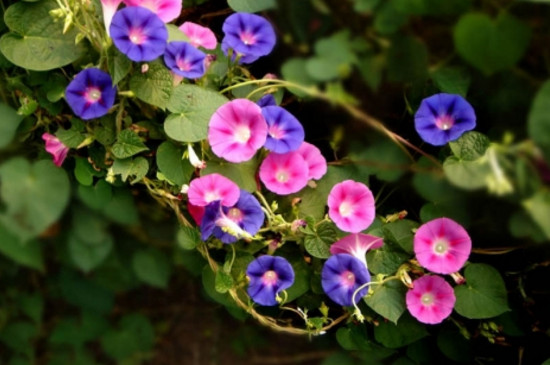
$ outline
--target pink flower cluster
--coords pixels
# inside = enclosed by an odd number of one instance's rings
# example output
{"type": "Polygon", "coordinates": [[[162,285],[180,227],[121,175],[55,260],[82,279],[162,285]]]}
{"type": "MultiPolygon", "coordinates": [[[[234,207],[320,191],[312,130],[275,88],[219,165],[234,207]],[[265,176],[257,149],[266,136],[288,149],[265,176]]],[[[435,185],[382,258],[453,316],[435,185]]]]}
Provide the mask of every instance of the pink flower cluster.
{"type": "MultiPolygon", "coordinates": [[[[266,142],[275,135],[273,125],[269,126],[260,106],[247,99],[235,99],[221,106],[212,116],[209,123],[208,139],[214,154],[231,162],[238,163],[250,160],[262,147],[266,147],[266,142]]],[[[310,179],[320,179],[327,171],[326,161],[318,148],[304,141],[302,133],[302,140],[297,144],[297,148],[284,153],[270,152],[262,162],[259,169],[259,177],[268,190],[283,195],[294,193],[304,188],[310,179]]],[[[284,140],[284,129],[280,127],[277,131],[277,138],[284,140]]]]}
{"type": "MultiPolygon", "coordinates": [[[[453,274],[462,268],[470,255],[472,245],[470,237],[464,228],[456,222],[448,218],[438,218],[424,224],[418,228],[414,237],[414,250],[418,263],[426,269],[438,274],[453,274]]],[[[443,278],[438,275],[426,275],[417,279],[412,283],[413,287],[406,295],[406,302],[409,312],[422,323],[433,324],[440,323],[451,314],[456,300],[452,286],[443,278]]]]}

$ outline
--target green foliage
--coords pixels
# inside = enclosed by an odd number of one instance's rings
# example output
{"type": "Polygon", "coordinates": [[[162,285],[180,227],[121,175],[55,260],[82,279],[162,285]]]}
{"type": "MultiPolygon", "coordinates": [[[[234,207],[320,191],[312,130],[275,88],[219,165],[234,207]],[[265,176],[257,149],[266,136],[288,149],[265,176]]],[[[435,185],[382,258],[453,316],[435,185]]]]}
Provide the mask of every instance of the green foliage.
{"type": "Polygon", "coordinates": [[[11,142],[15,135],[16,130],[23,119],[23,117],[17,114],[16,111],[11,108],[6,104],[0,103],[0,114],[1,118],[0,125],[0,148],[4,148],[11,142]]]}
{"type": "Polygon", "coordinates": [[[155,333],[153,328],[149,320],[141,314],[130,314],[121,318],[116,328],[108,330],[101,338],[101,345],[104,351],[112,358],[120,362],[131,359],[139,359],[144,360],[148,358],[153,346],[155,333]]]}
{"type": "Polygon", "coordinates": [[[188,183],[193,171],[193,168],[188,159],[183,159],[184,149],[168,141],[165,141],[159,147],[156,156],[156,162],[159,170],[167,180],[180,187],[184,184],[188,183]]]}
{"type": "Polygon", "coordinates": [[[305,233],[304,242],[304,246],[307,252],[314,257],[325,259],[330,257],[330,245],[336,241],[336,229],[332,223],[326,222],[321,222],[318,226],[312,227],[307,227],[302,231],[305,233]]]}
{"type": "Polygon", "coordinates": [[[130,89],[138,99],[164,110],[167,106],[173,89],[173,76],[161,62],[149,62],[147,72],[134,74],[131,78],[129,84],[130,89]]]}
{"type": "Polygon", "coordinates": [[[381,322],[378,326],[374,328],[374,335],[376,340],[386,347],[391,348],[397,348],[405,346],[421,339],[428,335],[426,327],[407,314],[400,317],[397,323],[385,322],[381,322]]]}
{"type": "Polygon", "coordinates": [[[46,0],[34,3],[20,2],[11,5],[4,14],[4,19],[11,32],[4,34],[0,40],[0,50],[9,61],[23,68],[40,71],[54,69],[68,64],[82,57],[85,51],[81,43],[75,45],[75,39],[77,32],[74,28],[63,34],[63,23],[54,21],[49,13],[57,8],[56,2],[52,0],[46,0]]]}
{"type": "Polygon", "coordinates": [[[257,191],[258,187],[255,177],[255,173],[257,170],[260,162],[258,158],[253,158],[248,161],[242,163],[236,164],[228,162],[222,159],[211,159],[204,170],[204,174],[217,173],[222,175],[228,178],[237,184],[241,188],[250,192],[257,191]]]}
{"type": "Polygon", "coordinates": [[[377,285],[373,286],[373,292],[364,299],[367,305],[377,313],[387,319],[396,324],[399,319],[406,309],[405,300],[406,287],[401,282],[395,281],[389,281],[381,285],[377,285]]]}
{"type": "Polygon", "coordinates": [[[166,288],[170,277],[171,271],[170,263],[162,252],[155,250],[140,250],[135,252],[132,258],[132,266],[135,273],[138,278],[149,285],[161,288],[166,288]]]}
{"type": "Polygon", "coordinates": [[[23,242],[16,236],[4,227],[3,224],[0,224],[0,253],[1,253],[17,263],[39,270],[43,270],[44,268],[42,247],[39,241],[33,240],[23,242]]]}
{"type": "Polygon", "coordinates": [[[144,178],[147,173],[149,169],[149,164],[147,160],[143,157],[138,157],[134,159],[129,158],[123,159],[118,159],[114,161],[112,168],[112,172],[116,175],[121,175],[122,181],[127,181],[130,176],[135,176],[129,183],[134,184],[144,178]]]}
{"type": "Polygon", "coordinates": [[[546,81],[539,90],[536,95],[531,106],[528,118],[528,132],[530,137],[542,150],[547,160],[550,160],[550,115],[549,111],[550,91],[550,81],[546,81]]]}
{"type": "Polygon", "coordinates": [[[528,199],[523,201],[523,205],[531,218],[538,226],[538,227],[542,232],[547,240],[550,239],[550,227],[548,224],[548,219],[550,212],[550,191],[545,189],[539,191],[534,195],[528,199]]]}
{"type": "Polygon", "coordinates": [[[238,12],[242,12],[253,13],[274,8],[276,7],[276,2],[273,0],[228,0],[227,3],[234,11],[238,12]]]}
{"type": "Polygon", "coordinates": [[[147,146],[143,143],[137,134],[130,130],[121,131],[112,147],[112,151],[114,156],[119,159],[124,159],[135,155],[143,151],[148,150],[147,146]]]}

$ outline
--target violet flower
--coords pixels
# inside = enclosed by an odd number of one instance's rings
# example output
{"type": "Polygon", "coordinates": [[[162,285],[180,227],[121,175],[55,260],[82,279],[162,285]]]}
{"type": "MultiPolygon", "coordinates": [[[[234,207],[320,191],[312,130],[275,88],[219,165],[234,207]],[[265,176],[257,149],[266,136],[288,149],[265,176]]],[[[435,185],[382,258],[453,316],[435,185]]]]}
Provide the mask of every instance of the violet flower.
{"type": "Polygon", "coordinates": [[[65,98],[75,115],[85,120],[101,117],[107,113],[114,103],[116,91],[116,87],[113,87],[112,80],[109,74],[97,68],[88,68],[78,73],[72,81],[70,82],[65,91],[65,98]]]}
{"type": "Polygon", "coordinates": [[[247,275],[250,281],[247,291],[252,300],[259,305],[268,306],[273,306],[278,304],[277,299],[278,294],[283,290],[289,288],[294,282],[295,275],[292,266],[284,257],[264,255],[257,258],[248,265],[247,270],[247,275]]]}
{"type": "Polygon", "coordinates": [[[240,62],[245,64],[252,63],[260,57],[269,54],[272,50],[276,41],[276,36],[272,26],[266,19],[258,15],[246,13],[235,13],[225,19],[222,29],[225,35],[222,41],[222,49],[226,55],[229,48],[241,56],[240,62]]]}
{"type": "Polygon", "coordinates": [[[268,128],[267,138],[264,147],[269,150],[281,154],[297,150],[304,141],[305,133],[301,123],[290,113],[280,106],[264,106],[261,111],[266,121],[268,128]]]}
{"type": "Polygon", "coordinates": [[[70,147],[65,146],[57,137],[49,133],[43,133],[42,138],[45,142],[45,150],[52,155],[54,164],[59,167],[63,164],[64,161],[67,156],[70,147]]]}
{"type": "Polygon", "coordinates": [[[473,108],[462,96],[454,94],[439,93],[423,99],[415,115],[415,127],[420,136],[425,142],[437,146],[441,146],[457,139],[465,132],[474,129],[476,125],[476,116],[473,108]]]}
{"type": "Polygon", "coordinates": [[[370,275],[365,264],[355,257],[351,255],[342,253],[331,256],[324,264],[321,274],[321,282],[324,292],[336,303],[343,306],[351,306],[357,303],[361,298],[367,294],[368,290],[366,286],[355,295],[355,301],[352,300],[355,292],[357,289],[370,281],[370,275]]]}
{"type": "Polygon", "coordinates": [[[277,104],[275,98],[272,94],[267,94],[263,96],[255,103],[262,108],[269,106],[276,106],[277,104]]]}
{"type": "Polygon", "coordinates": [[[206,54],[194,47],[190,43],[178,41],[168,43],[164,55],[164,61],[166,65],[171,71],[180,76],[190,79],[200,78],[205,74],[205,60],[206,54]]]}
{"type": "Polygon", "coordinates": [[[111,22],[110,28],[110,32],[114,45],[131,60],[137,62],[154,60],[164,53],[168,37],[168,33],[164,22],[154,13],[150,10],[146,8],[138,6],[131,6],[122,9],[116,12],[111,22]]]}

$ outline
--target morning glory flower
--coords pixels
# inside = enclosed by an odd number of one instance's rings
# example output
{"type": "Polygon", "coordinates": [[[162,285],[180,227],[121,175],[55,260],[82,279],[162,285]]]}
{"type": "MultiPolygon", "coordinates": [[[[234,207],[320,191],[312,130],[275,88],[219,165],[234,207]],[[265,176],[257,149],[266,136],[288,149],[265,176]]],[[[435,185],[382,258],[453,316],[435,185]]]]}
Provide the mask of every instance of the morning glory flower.
{"type": "Polygon", "coordinates": [[[280,195],[286,195],[297,192],[306,186],[308,181],[308,168],[307,164],[300,154],[296,152],[290,152],[283,154],[279,154],[272,152],[262,161],[259,170],[259,177],[267,189],[280,195]]]}
{"type": "Polygon", "coordinates": [[[191,45],[190,43],[178,41],[168,43],[164,55],[164,61],[166,65],[171,71],[180,76],[190,79],[201,78],[205,72],[205,60],[206,54],[191,45]]]}
{"type": "Polygon", "coordinates": [[[245,64],[252,63],[260,57],[269,54],[272,50],[276,41],[276,36],[272,26],[266,19],[258,15],[246,13],[235,13],[225,19],[222,29],[225,35],[222,41],[222,49],[226,55],[229,49],[234,49],[232,50],[241,56],[240,62],[245,64]]]}
{"type": "Polygon", "coordinates": [[[232,206],[239,200],[240,190],[234,182],[227,178],[217,173],[213,173],[196,178],[191,181],[188,192],[187,191],[189,202],[195,206],[201,206],[203,207],[215,201],[220,200],[222,206],[232,206]]]}
{"type": "Polygon", "coordinates": [[[441,277],[436,275],[425,275],[412,282],[413,288],[408,291],[406,295],[406,306],[411,315],[421,322],[428,324],[436,324],[440,323],[452,313],[456,300],[454,291],[450,284],[441,277]]]}
{"type": "Polygon", "coordinates": [[[168,33],[165,25],[159,17],[149,9],[138,6],[131,6],[122,9],[116,12],[111,22],[110,28],[110,32],[114,45],[131,60],[137,62],[154,60],[164,53],[168,37],[168,33]]]}
{"type": "Polygon", "coordinates": [[[283,290],[289,288],[294,282],[295,275],[292,266],[284,257],[264,255],[257,258],[248,265],[246,273],[250,281],[247,291],[252,300],[259,305],[268,306],[273,306],[278,304],[277,299],[278,294],[283,290]]]}
{"type": "Polygon", "coordinates": [[[355,295],[355,301],[352,300],[355,291],[360,287],[370,281],[370,275],[365,264],[355,257],[351,255],[342,253],[331,256],[325,263],[321,273],[321,282],[324,292],[336,303],[343,306],[351,306],[357,303],[361,298],[367,294],[368,290],[366,286],[355,295]]]}
{"type": "Polygon", "coordinates": [[[456,272],[461,269],[467,260],[470,254],[472,246],[471,240],[466,230],[458,223],[448,218],[437,218],[426,223],[419,227],[414,236],[414,250],[418,261],[421,266],[435,273],[442,274],[450,274],[456,272]]]}
{"type": "Polygon", "coordinates": [[[353,233],[342,238],[331,245],[330,249],[330,253],[334,255],[343,253],[352,255],[361,261],[367,267],[366,256],[367,250],[380,248],[383,244],[383,238],[367,234],[357,233],[353,233]]]}
{"type": "Polygon", "coordinates": [[[150,10],[154,13],[165,23],[167,23],[177,18],[181,14],[182,6],[182,0],[124,0],[125,4],[129,6],[138,6],[146,8],[150,10]]]}
{"type": "Polygon", "coordinates": [[[304,130],[300,122],[290,113],[280,106],[266,106],[261,109],[262,114],[268,126],[267,138],[264,147],[269,150],[278,153],[285,153],[296,150],[298,149],[304,140],[305,134],[304,130]]]}
{"type": "Polygon", "coordinates": [[[347,180],[333,186],[328,197],[329,216],[339,229],[346,232],[357,233],[367,228],[373,222],[375,215],[375,204],[373,195],[370,189],[364,184],[351,180],[347,180]]]}
{"type": "Polygon", "coordinates": [[[123,0],[101,0],[104,24],[108,35],[110,35],[109,30],[110,25],[113,17],[119,6],[122,1],[123,0]]]}
{"type": "Polygon", "coordinates": [[[437,146],[441,146],[457,139],[465,132],[474,129],[476,125],[476,116],[473,108],[462,96],[454,94],[439,93],[423,99],[415,115],[415,127],[421,138],[428,143],[437,146]]]}
{"type": "Polygon", "coordinates": [[[206,49],[215,49],[217,45],[217,41],[215,36],[213,32],[208,28],[192,22],[187,21],[182,24],[179,28],[186,36],[189,40],[189,43],[195,47],[202,47],[206,49]]]}
{"type": "Polygon", "coordinates": [[[256,102],[258,106],[259,106],[262,108],[269,106],[276,106],[277,104],[275,98],[272,94],[267,94],[263,96],[256,102]]]}
{"type": "Polygon", "coordinates": [[[54,164],[59,167],[61,166],[67,156],[70,147],[65,146],[57,137],[49,133],[43,133],[42,138],[45,142],[45,150],[52,155],[54,164]]]}
{"type": "Polygon", "coordinates": [[[308,166],[308,179],[311,180],[311,179],[318,180],[322,178],[326,174],[327,170],[327,162],[317,147],[309,143],[304,141],[300,146],[296,152],[300,154],[304,159],[308,166]]]}
{"type": "Polygon", "coordinates": [[[85,120],[96,118],[106,115],[114,103],[117,88],[113,87],[112,80],[109,74],[97,68],[88,68],[78,73],[72,81],[70,82],[65,91],[65,98],[75,115],[85,120]]]}
{"type": "Polygon", "coordinates": [[[208,140],[214,153],[219,157],[223,158],[228,161],[236,163],[246,161],[252,158],[258,149],[260,149],[265,143],[267,135],[267,125],[261,112],[261,108],[250,100],[244,99],[234,99],[218,108],[209,121],[208,140]]]}

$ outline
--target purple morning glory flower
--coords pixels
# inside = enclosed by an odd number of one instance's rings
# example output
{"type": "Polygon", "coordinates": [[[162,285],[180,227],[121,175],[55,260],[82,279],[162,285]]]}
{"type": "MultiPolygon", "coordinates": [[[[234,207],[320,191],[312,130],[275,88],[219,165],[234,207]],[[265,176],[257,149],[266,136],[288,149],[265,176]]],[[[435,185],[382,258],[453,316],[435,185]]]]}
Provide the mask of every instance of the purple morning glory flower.
{"type": "Polygon", "coordinates": [[[290,287],[294,282],[295,275],[292,266],[284,257],[264,255],[259,257],[250,263],[247,268],[247,275],[250,281],[247,292],[255,303],[265,306],[273,306],[278,304],[276,298],[279,292],[290,287]]]}
{"type": "Polygon", "coordinates": [[[250,193],[241,189],[239,199],[235,205],[231,207],[222,207],[219,201],[212,202],[206,207],[204,216],[201,221],[201,238],[206,241],[212,234],[226,244],[232,243],[243,237],[250,237],[258,232],[263,224],[265,216],[257,199],[250,193]]]}
{"type": "Polygon", "coordinates": [[[457,139],[465,132],[473,129],[476,125],[476,116],[473,108],[462,96],[454,94],[439,93],[423,99],[415,115],[415,127],[421,138],[428,143],[437,146],[441,146],[457,139]]]}
{"type": "Polygon", "coordinates": [[[226,55],[229,48],[233,49],[237,54],[241,55],[240,62],[248,64],[253,62],[262,56],[269,54],[272,50],[276,41],[276,36],[272,26],[266,19],[258,15],[246,13],[235,13],[225,19],[222,29],[225,35],[222,41],[222,49],[226,55]]]}
{"type": "Polygon", "coordinates": [[[275,98],[272,94],[267,94],[263,96],[255,103],[262,108],[266,107],[267,106],[276,106],[277,104],[275,98]]]}
{"type": "Polygon", "coordinates": [[[330,257],[324,264],[321,275],[321,280],[323,289],[330,299],[342,306],[351,306],[355,304],[368,292],[368,287],[362,288],[355,297],[355,303],[352,300],[354,292],[361,286],[370,281],[370,275],[365,264],[355,257],[349,254],[337,254],[330,257]]]}
{"type": "Polygon", "coordinates": [[[191,79],[202,77],[205,72],[205,64],[204,62],[206,54],[196,48],[187,42],[176,41],[168,43],[165,51],[164,58],[165,63],[171,71],[180,76],[191,79]]]}
{"type": "Polygon", "coordinates": [[[262,108],[262,113],[268,125],[268,135],[264,147],[273,152],[283,154],[292,151],[297,150],[303,142],[305,134],[301,123],[290,113],[280,106],[267,106],[262,108]]]}
{"type": "Polygon", "coordinates": [[[70,82],[65,91],[65,97],[67,102],[75,114],[82,119],[87,120],[100,117],[106,114],[114,103],[116,93],[116,89],[112,84],[112,80],[109,74],[97,68],[88,68],[78,73],[72,81],[70,82]]]}
{"type": "Polygon", "coordinates": [[[116,12],[111,22],[110,29],[110,34],[115,46],[130,59],[135,62],[150,61],[155,59],[164,53],[168,37],[168,33],[164,22],[154,13],[150,10],[146,8],[138,6],[130,6],[122,9],[116,12]]]}

